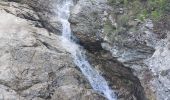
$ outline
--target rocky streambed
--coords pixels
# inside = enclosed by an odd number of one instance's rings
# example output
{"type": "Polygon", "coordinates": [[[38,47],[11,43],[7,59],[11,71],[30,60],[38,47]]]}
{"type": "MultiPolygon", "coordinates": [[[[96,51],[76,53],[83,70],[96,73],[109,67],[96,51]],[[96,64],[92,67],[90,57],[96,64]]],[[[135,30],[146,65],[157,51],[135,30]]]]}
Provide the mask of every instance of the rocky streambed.
{"type": "MultiPolygon", "coordinates": [[[[88,80],[74,62],[71,54],[62,46],[62,25],[57,13],[57,5],[63,0],[0,0],[0,42],[1,40],[0,49],[0,100],[77,100],[107,100],[107,98],[102,94],[94,90],[88,80]]],[[[170,100],[169,82],[170,70],[169,39],[169,29],[166,28],[162,31],[167,34],[163,39],[158,37],[161,35],[153,33],[155,27],[151,20],[147,20],[143,23],[139,23],[138,21],[130,21],[131,28],[137,28],[137,31],[124,29],[117,33],[109,28],[119,28],[119,22],[116,18],[117,13],[111,13],[115,11],[121,13],[123,9],[115,9],[105,0],[74,0],[74,5],[71,9],[71,15],[69,20],[73,34],[77,40],[77,43],[84,47],[87,58],[86,59],[106,80],[110,88],[115,91],[118,100],[170,100]],[[112,35],[107,35],[112,31],[112,35]]]]}

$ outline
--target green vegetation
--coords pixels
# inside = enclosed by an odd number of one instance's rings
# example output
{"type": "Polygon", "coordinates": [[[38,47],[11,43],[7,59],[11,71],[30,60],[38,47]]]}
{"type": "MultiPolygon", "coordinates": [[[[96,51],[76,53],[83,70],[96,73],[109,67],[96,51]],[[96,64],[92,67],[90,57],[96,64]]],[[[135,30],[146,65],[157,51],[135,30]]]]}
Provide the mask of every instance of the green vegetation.
{"type": "Polygon", "coordinates": [[[127,27],[128,26],[129,16],[120,16],[120,17],[117,22],[118,22],[119,25],[123,27],[127,27]]]}
{"type": "Polygon", "coordinates": [[[126,33],[135,34],[140,34],[140,25],[147,19],[151,19],[155,25],[154,30],[154,32],[160,34],[161,37],[166,35],[158,28],[162,28],[166,27],[167,28],[169,24],[164,24],[169,22],[168,21],[167,19],[170,18],[169,13],[170,15],[170,0],[108,0],[109,4],[113,7],[113,11],[111,12],[109,12],[116,24],[112,25],[111,21],[112,20],[108,18],[104,25],[104,32],[107,37],[111,42],[115,42],[115,41],[119,42],[120,41],[125,43],[128,40],[126,36],[126,33]],[[159,25],[159,26],[157,29],[156,26],[159,25]],[[124,36],[126,37],[121,37],[124,36]],[[161,23],[163,24],[160,24],[161,23]]]}
{"type": "Polygon", "coordinates": [[[116,28],[112,26],[111,22],[107,20],[104,25],[104,29],[105,33],[109,36],[113,33],[111,32],[115,32],[116,28]]]}
{"type": "MultiPolygon", "coordinates": [[[[130,10],[132,13],[131,15],[135,16],[138,19],[142,21],[143,21],[147,18],[151,18],[152,20],[157,21],[167,13],[169,13],[170,11],[170,0],[108,0],[110,4],[117,7],[118,6],[125,8],[127,8],[129,12],[130,10]]],[[[128,11],[127,13],[129,13],[128,11]]]]}

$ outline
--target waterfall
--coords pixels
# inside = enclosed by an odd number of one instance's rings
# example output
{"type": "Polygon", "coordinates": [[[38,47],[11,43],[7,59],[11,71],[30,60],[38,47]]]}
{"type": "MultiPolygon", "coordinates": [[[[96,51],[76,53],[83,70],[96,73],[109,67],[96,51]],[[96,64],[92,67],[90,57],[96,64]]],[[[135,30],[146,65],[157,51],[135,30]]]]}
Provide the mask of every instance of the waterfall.
{"type": "Polygon", "coordinates": [[[109,100],[115,100],[116,98],[114,93],[109,87],[105,79],[92,67],[86,59],[85,54],[85,52],[82,47],[77,44],[72,38],[71,40],[72,35],[69,21],[68,21],[70,14],[70,7],[73,6],[73,1],[71,0],[61,0],[61,1],[57,7],[58,18],[59,18],[62,24],[63,29],[62,30],[62,39],[63,47],[69,52],[70,52],[74,60],[74,63],[77,65],[88,80],[90,83],[92,87],[95,91],[99,92],[105,96],[109,100]]]}

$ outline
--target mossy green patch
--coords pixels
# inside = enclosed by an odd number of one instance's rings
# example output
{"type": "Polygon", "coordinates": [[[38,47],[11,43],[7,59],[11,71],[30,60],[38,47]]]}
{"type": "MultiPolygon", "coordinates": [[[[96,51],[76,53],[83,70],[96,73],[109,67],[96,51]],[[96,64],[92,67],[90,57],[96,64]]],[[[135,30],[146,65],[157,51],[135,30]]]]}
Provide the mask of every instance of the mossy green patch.
{"type": "Polygon", "coordinates": [[[134,13],[131,15],[136,16],[136,18],[142,21],[143,21],[147,18],[150,18],[155,21],[159,21],[160,18],[170,11],[170,0],[109,0],[109,2],[112,6],[119,5],[121,7],[127,8],[129,12],[130,11],[131,11],[134,13]]]}
{"type": "Polygon", "coordinates": [[[104,29],[105,35],[106,33],[109,37],[112,33],[112,32],[116,31],[116,29],[111,23],[109,20],[107,20],[104,25],[104,29]]]}

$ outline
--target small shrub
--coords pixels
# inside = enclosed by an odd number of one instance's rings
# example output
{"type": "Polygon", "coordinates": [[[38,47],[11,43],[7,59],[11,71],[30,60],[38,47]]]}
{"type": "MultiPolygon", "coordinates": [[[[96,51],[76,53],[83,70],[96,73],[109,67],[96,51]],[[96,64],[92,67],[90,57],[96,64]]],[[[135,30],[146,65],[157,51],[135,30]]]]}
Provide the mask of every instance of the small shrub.
{"type": "Polygon", "coordinates": [[[104,31],[109,37],[112,33],[113,32],[117,29],[116,28],[112,26],[111,22],[107,20],[104,25],[104,31]]]}
{"type": "Polygon", "coordinates": [[[128,15],[124,15],[120,17],[118,22],[120,23],[117,23],[121,26],[125,27],[128,26],[129,16],[128,15]]]}

